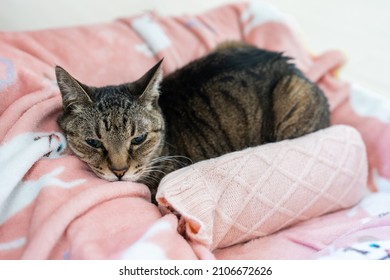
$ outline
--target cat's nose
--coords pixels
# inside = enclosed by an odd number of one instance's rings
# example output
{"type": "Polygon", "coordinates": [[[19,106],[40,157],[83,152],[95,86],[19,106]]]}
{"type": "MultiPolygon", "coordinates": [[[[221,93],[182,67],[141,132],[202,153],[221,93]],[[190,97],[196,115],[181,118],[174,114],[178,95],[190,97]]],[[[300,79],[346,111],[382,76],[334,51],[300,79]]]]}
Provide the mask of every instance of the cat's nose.
{"type": "Polygon", "coordinates": [[[118,169],[112,168],[111,170],[117,177],[119,181],[123,176],[124,176],[128,169],[127,167],[125,168],[118,169]]]}

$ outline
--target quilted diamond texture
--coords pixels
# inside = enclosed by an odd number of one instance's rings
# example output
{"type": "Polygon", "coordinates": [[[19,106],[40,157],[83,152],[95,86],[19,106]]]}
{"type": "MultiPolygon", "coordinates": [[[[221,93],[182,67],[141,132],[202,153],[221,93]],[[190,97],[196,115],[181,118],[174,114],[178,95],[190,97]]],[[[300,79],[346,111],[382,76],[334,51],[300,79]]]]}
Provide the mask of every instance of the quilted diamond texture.
{"type": "Polygon", "coordinates": [[[302,221],[351,206],[360,200],[366,187],[367,179],[367,160],[364,144],[358,132],[353,128],[346,126],[335,126],[295,139],[264,145],[225,155],[221,157],[204,161],[170,174],[162,181],[156,198],[165,206],[170,206],[176,210],[187,225],[186,235],[191,239],[206,245],[211,249],[221,248],[267,235],[302,221]]]}

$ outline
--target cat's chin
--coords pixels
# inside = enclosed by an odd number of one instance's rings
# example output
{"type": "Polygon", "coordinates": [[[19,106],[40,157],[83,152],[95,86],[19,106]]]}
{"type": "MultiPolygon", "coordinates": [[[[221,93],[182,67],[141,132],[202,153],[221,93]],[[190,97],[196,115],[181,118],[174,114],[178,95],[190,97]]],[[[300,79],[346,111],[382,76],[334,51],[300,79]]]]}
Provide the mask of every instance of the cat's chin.
{"type": "Polygon", "coordinates": [[[130,178],[122,178],[120,179],[115,176],[116,177],[107,176],[109,177],[98,175],[98,177],[107,181],[112,182],[124,181],[125,182],[135,182],[135,180],[133,180],[130,178]]]}
{"type": "Polygon", "coordinates": [[[92,168],[89,169],[97,176],[97,177],[106,181],[113,182],[119,181],[119,180],[113,173],[111,177],[111,174],[105,175],[107,174],[102,174],[97,172],[92,168]]]}
{"type": "Polygon", "coordinates": [[[108,178],[101,176],[99,176],[100,178],[110,182],[122,181],[124,180],[119,179],[115,177],[116,178],[108,178]]]}
{"type": "Polygon", "coordinates": [[[94,172],[95,175],[100,178],[107,181],[112,182],[122,181],[131,182],[136,182],[140,179],[139,176],[133,175],[135,174],[126,175],[120,179],[114,175],[111,176],[111,174],[107,175],[104,175],[94,172]]]}
{"type": "Polygon", "coordinates": [[[95,173],[97,177],[100,177],[98,178],[111,182],[121,181],[115,176],[111,177],[112,176],[104,176],[100,174],[95,173]]]}

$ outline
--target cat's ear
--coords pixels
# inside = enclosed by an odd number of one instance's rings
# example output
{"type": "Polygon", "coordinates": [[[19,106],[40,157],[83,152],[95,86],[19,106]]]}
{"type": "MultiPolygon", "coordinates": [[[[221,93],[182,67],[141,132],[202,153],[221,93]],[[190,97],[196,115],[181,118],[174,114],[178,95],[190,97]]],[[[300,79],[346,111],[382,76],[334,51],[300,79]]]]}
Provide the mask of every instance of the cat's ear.
{"type": "Polygon", "coordinates": [[[74,78],[65,70],[61,66],[56,66],[55,70],[57,81],[62,97],[64,110],[71,111],[78,107],[85,105],[91,104],[93,102],[91,97],[88,93],[88,87],[79,82],[74,78]]]}
{"type": "Polygon", "coordinates": [[[159,95],[159,87],[162,80],[163,74],[161,67],[163,60],[162,58],[160,61],[149,70],[139,79],[135,83],[139,89],[140,94],[138,99],[145,104],[151,104],[158,99],[159,95]]]}

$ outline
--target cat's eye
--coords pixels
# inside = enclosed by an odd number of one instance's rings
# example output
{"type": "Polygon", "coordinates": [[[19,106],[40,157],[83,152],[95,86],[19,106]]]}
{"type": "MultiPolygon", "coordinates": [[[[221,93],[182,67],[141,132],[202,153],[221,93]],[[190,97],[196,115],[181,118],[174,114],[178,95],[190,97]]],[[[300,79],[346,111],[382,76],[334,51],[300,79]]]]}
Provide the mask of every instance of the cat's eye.
{"type": "Polygon", "coordinates": [[[143,143],[146,139],[147,138],[147,134],[146,133],[141,135],[137,137],[136,137],[131,140],[131,144],[135,145],[139,145],[143,143]]]}
{"type": "Polygon", "coordinates": [[[102,148],[103,148],[103,143],[101,141],[94,139],[86,139],[86,143],[90,146],[97,149],[102,148]]]}

